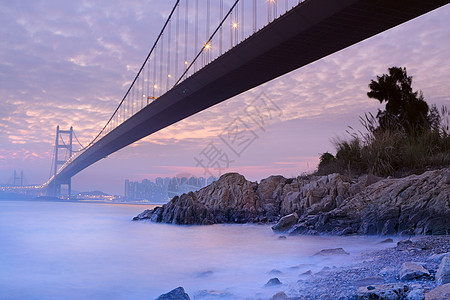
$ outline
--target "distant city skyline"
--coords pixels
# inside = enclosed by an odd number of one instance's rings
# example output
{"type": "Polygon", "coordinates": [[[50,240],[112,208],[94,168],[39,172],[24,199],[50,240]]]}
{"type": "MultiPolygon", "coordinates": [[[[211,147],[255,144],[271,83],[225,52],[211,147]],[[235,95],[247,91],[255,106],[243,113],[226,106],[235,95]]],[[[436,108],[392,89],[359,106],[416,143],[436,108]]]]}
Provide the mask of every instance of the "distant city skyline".
{"type": "Polygon", "coordinates": [[[176,196],[179,196],[185,193],[198,190],[208,185],[217,180],[218,179],[212,176],[207,178],[203,177],[198,177],[192,176],[188,177],[181,175],[180,176],[170,177],[158,177],[153,181],[144,178],[141,182],[137,181],[131,181],[126,178],[125,182],[124,201],[133,201],[146,200],[152,202],[166,202],[176,196]]]}
{"type": "MultiPolygon", "coordinates": [[[[375,113],[384,106],[366,96],[370,80],[384,73],[392,66],[406,67],[409,75],[413,76],[413,88],[422,90],[428,104],[450,105],[450,86],[448,82],[450,74],[450,5],[445,6],[246,92],[141,140],[87,168],[73,178],[73,189],[83,191],[100,190],[110,194],[123,194],[123,182],[127,178],[131,181],[154,180],[158,177],[172,177],[182,173],[205,177],[206,170],[200,165],[206,151],[228,151],[229,165],[219,173],[238,172],[253,182],[277,174],[293,178],[305,172],[311,172],[317,167],[319,155],[327,151],[334,153],[332,139],[343,136],[350,125],[356,130],[362,129],[357,118],[367,112],[375,113]],[[221,138],[221,133],[237,120],[246,121],[254,133],[254,137],[245,149],[231,150],[221,138]],[[262,94],[280,109],[262,129],[250,120],[243,109],[261,98],[262,94]]],[[[29,1],[0,1],[0,184],[7,183],[14,171],[23,171],[30,184],[41,184],[48,179],[51,166],[56,126],[67,129],[72,125],[81,143],[86,143],[104,124],[122,97],[143,61],[174,2],[161,0],[131,1],[112,0],[101,4],[93,3],[43,0],[29,1]]]]}

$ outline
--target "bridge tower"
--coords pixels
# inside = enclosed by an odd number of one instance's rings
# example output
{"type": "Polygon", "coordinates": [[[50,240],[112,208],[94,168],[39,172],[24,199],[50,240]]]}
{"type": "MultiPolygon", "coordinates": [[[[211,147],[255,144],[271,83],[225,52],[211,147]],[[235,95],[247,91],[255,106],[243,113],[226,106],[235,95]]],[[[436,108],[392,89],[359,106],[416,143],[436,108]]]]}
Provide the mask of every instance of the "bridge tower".
{"type": "Polygon", "coordinates": [[[18,176],[16,170],[14,170],[13,185],[13,186],[17,186],[18,185],[17,182],[21,183],[20,184],[20,186],[23,186],[24,179],[23,170],[20,172],[20,176],[18,176]]]}
{"type": "MultiPolygon", "coordinates": [[[[59,169],[73,154],[72,141],[73,143],[73,126],[68,130],[61,130],[58,124],[56,131],[56,136],[53,163],[52,175],[56,176],[59,169]],[[62,160],[59,155],[60,149],[66,149],[65,157],[62,160]],[[68,139],[68,143],[64,142],[64,136],[68,139]]],[[[61,185],[67,185],[69,199],[71,194],[71,178],[63,180],[54,180],[52,185],[48,187],[48,193],[50,196],[61,197],[61,185]]]]}

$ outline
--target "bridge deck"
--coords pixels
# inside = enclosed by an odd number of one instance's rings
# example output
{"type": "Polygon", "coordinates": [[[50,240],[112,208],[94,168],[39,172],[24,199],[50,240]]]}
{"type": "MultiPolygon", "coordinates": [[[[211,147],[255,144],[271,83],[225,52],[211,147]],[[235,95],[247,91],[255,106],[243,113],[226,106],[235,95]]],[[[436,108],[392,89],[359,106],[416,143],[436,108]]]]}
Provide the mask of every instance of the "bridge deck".
{"type": "Polygon", "coordinates": [[[159,130],[243,92],[361,41],[437,8],[450,2],[447,0],[308,0],[296,7],[221,56],[137,113],[97,142],[77,157],[52,180],[58,183],[64,182],[85,168],[112,153],[159,130]]]}

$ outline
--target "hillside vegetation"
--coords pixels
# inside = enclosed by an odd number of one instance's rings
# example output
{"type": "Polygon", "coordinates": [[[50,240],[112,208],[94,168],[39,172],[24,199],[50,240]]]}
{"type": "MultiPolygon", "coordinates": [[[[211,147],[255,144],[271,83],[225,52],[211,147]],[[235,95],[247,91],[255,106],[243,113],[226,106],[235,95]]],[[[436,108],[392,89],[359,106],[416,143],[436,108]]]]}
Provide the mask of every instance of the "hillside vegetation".
{"type": "Polygon", "coordinates": [[[439,109],[435,106],[428,106],[421,91],[412,91],[412,77],[408,76],[405,68],[392,67],[387,74],[383,74],[370,82],[368,96],[382,103],[386,103],[384,111],[379,109],[376,117],[369,112],[359,119],[366,132],[356,131],[351,128],[347,132],[350,136],[346,139],[337,139],[333,141],[336,151],[336,155],[326,152],[321,155],[317,175],[324,175],[336,172],[349,175],[372,174],[383,176],[402,176],[414,173],[421,173],[426,170],[450,166],[450,125],[448,108],[444,106],[439,109]]]}

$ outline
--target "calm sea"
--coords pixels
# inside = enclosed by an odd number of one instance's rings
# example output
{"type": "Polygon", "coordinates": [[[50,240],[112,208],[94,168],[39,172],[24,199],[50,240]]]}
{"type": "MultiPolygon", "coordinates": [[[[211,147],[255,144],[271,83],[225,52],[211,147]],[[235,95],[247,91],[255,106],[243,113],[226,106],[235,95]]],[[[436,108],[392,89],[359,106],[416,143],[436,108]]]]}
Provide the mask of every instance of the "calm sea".
{"type": "Polygon", "coordinates": [[[0,201],[0,299],[153,299],[179,286],[183,286],[192,299],[217,299],[212,295],[223,295],[222,299],[267,299],[279,291],[294,292],[298,287],[299,274],[307,270],[318,271],[325,266],[341,265],[357,260],[361,251],[383,247],[376,244],[382,239],[377,237],[350,237],[298,236],[281,239],[267,225],[238,225],[180,226],[129,221],[136,215],[150,206],[77,203],[16,201],[0,201]],[[320,249],[342,247],[352,255],[334,260],[312,257],[320,249]],[[278,277],[283,284],[281,287],[263,287],[271,277],[278,277]],[[269,274],[273,269],[279,270],[282,274],[269,274]]]}

